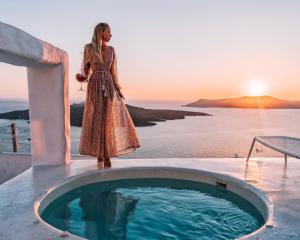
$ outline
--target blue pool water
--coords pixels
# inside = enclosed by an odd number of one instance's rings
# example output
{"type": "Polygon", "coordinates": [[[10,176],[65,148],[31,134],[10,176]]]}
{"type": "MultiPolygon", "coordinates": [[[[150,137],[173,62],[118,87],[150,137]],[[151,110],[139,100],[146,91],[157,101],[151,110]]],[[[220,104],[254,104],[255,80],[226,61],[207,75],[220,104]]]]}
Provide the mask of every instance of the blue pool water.
{"type": "Polygon", "coordinates": [[[233,193],[207,184],[184,180],[164,179],[131,179],[127,180],[119,180],[90,184],[70,191],[52,202],[42,213],[42,219],[57,228],[88,239],[126,239],[130,240],[143,239],[155,240],[160,239],[188,239],[217,240],[234,239],[253,232],[264,224],[263,218],[254,206],[244,199],[233,193]]]}

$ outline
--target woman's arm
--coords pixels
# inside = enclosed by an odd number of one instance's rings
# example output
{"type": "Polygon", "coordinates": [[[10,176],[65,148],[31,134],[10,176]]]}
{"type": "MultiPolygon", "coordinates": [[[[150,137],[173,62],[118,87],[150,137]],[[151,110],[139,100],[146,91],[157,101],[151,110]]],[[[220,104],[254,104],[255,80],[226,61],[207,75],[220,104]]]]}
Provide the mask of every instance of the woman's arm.
{"type": "Polygon", "coordinates": [[[89,46],[87,43],[84,47],[84,51],[81,67],[81,75],[85,77],[83,78],[87,81],[91,73],[90,55],[89,46]]]}
{"type": "Polygon", "coordinates": [[[121,87],[119,83],[118,77],[117,62],[117,57],[115,51],[113,47],[111,47],[113,51],[113,60],[110,72],[111,72],[112,78],[114,82],[117,89],[121,89],[121,87]]]}
{"type": "Polygon", "coordinates": [[[83,60],[82,58],[83,65],[81,69],[81,74],[87,77],[88,77],[91,71],[90,53],[90,45],[88,44],[87,43],[84,47],[83,56],[83,60]]]}

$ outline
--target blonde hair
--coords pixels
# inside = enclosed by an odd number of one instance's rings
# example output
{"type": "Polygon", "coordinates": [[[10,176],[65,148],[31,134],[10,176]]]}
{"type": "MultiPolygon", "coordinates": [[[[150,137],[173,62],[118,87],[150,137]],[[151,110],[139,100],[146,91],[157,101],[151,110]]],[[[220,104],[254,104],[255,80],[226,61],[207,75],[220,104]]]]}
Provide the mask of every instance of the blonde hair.
{"type": "Polygon", "coordinates": [[[92,47],[91,56],[94,61],[95,62],[99,62],[96,60],[99,60],[102,64],[103,62],[103,58],[101,53],[102,41],[101,37],[101,33],[106,30],[109,26],[107,23],[101,22],[95,26],[93,35],[92,40],[92,47]]]}

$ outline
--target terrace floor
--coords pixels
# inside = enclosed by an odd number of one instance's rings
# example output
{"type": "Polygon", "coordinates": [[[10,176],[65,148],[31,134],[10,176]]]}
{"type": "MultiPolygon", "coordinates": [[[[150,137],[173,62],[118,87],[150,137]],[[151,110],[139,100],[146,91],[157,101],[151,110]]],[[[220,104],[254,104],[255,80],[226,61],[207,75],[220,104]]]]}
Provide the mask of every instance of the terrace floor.
{"type": "MultiPolygon", "coordinates": [[[[289,239],[300,239],[300,160],[289,157],[286,165],[283,158],[271,158],[251,159],[247,165],[244,158],[174,158],[152,159],[118,159],[112,158],[113,169],[133,167],[158,167],[162,166],[167,167],[187,168],[224,173],[248,182],[267,193],[268,197],[273,201],[274,211],[272,219],[274,227],[270,228],[266,228],[255,235],[248,238],[253,240],[266,239],[278,240],[289,239]]],[[[0,239],[12,239],[16,240],[23,239],[62,239],[55,233],[50,231],[39,223],[34,215],[33,206],[35,200],[46,192],[52,186],[61,182],[71,176],[90,171],[108,171],[102,169],[94,159],[84,159],[80,160],[73,160],[69,165],[61,166],[50,166],[31,168],[0,186],[0,239]]],[[[77,239],[71,236],[66,239],[77,239]]]]}

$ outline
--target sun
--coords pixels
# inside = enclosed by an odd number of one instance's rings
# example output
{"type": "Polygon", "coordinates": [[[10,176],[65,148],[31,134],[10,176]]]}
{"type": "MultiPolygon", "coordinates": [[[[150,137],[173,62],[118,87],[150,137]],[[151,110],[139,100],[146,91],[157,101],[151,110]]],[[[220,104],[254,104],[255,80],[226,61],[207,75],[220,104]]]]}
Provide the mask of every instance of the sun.
{"type": "Polygon", "coordinates": [[[248,91],[250,96],[261,96],[265,95],[266,91],[266,87],[264,83],[261,81],[252,81],[249,86],[248,91]]]}

